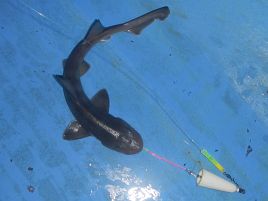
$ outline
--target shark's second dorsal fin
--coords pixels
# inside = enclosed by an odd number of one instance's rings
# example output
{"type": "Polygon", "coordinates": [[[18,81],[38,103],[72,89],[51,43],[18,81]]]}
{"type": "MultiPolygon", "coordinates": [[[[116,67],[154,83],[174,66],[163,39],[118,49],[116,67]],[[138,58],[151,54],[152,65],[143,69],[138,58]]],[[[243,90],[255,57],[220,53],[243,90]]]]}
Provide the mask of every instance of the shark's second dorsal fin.
{"type": "Polygon", "coordinates": [[[141,31],[149,25],[155,20],[153,19],[148,21],[147,21],[139,25],[129,29],[128,32],[130,32],[137,35],[141,33],[141,31]]]}
{"type": "Polygon", "coordinates": [[[108,113],[109,111],[109,105],[110,105],[109,101],[109,97],[107,92],[106,89],[102,89],[96,93],[91,100],[94,106],[100,110],[101,111],[105,113],[108,113]]]}
{"type": "Polygon", "coordinates": [[[105,28],[100,21],[100,19],[99,21],[98,19],[94,21],[90,27],[86,35],[85,39],[87,39],[91,37],[93,37],[103,32],[105,28]]]}
{"type": "MultiPolygon", "coordinates": [[[[90,68],[90,64],[89,64],[85,61],[83,59],[83,61],[80,66],[79,68],[80,74],[80,76],[83,76],[90,68]]],[[[64,59],[62,63],[63,67],[64,68],[66,64],[67,59],[64,59]]]]}

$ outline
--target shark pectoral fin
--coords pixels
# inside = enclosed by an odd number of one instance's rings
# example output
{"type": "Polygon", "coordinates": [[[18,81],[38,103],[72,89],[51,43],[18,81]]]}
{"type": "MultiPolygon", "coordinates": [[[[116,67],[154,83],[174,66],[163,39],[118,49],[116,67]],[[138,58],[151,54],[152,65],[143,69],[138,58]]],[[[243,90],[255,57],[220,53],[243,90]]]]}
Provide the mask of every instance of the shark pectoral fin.
{"type": "Polygon", "coordinates": [[[104,31],[105,27],[101,24],[100,20],[95,20],[90,27],[84,39],[85,40],[87,40],[89,38],[93,38],[97,35],[98,35],[104,31]]]}
{"type": "Polygon", "coordinates": [[[154,21],[154,19],[150,19],[152,20],[149,20],[139,25],[129,29],[128,32],[130,32],[137,35],[141,33],[141,31],[149,25],[154,21]]]}
{"type": "MultiPolygon", "coordinates": [[[[83,76],[90,68],[90,64],[89,64],[85,61],[83,61],[79,68],[80,74],[80,76],[83,76]]],[[[63,67],[64,68],[66,64],[67,59],[64,59],[62,63],[63,67]]]]}
{"type": "Polygon", "coordinates": [[[79,122],[75,121],[74,121],[70,123],[65,130],[63,135],[63,139],[68,140],[74,140],[79,139],[90,136],[92,135],[84,129],[79,122]]]}
{"type": "Polygon", "coordinates": [[[92,100],[93,105],[103,112],[106,113],[110,112],[109,111],[109,97],[107,92],[106,89],[102,89],[96,93],[91,100],[92,100]]]}
{"type": "Polygon", "coordinates": [[[76,97],[76,94],[73,88],[68,80],[66,79],[61,75],[53,75],[57,82],[66,90],[74,97],[76,97]]]}

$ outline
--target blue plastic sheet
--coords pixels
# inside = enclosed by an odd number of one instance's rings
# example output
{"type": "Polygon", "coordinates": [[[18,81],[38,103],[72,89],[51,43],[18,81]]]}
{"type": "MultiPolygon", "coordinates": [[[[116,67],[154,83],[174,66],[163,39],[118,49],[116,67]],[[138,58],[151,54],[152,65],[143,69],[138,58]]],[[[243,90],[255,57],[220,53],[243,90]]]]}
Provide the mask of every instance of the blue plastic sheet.
{"type": "Polygon", "coordinates": [[[268,3],[262,0],[256,1],[125,1],[45,1],[16,0],[12,1],[0,1],[0,135],[0,200],[38,200],[42,201],[81,200],[128,200],[132,201],[153,200],[197,200],[201,201],[214,200],[268,200],[267,188],[268,148],[268,19],[268,3]],[[82,79],[85,90],[91,98],[100,88],[106,88],[109,93],[111,105],[110,112],[126,120],[143,135],[144,146],[166,158],[184,165],[195,171],[204,168],[216,174],[220,175],[212,164],[208,162],[181,132],[172,120],[182,128],[201,146],[209,150],[235,179],[248,192],[244,195],[236,193],[225,193],[197,187],[194,178],[152,157],[145,152],[131,156],[124,155],[105,148],[94,137],[72,142],[62,140],[62,132],[73,118],[65,102],[61,88],[51,76],[62,72],[62,60],[67,57],[73,47],[83,36],[94,19],[100,19],[104,26],[120,23],[165,5],[169,6],[171,13],[167,20],[155,23],[148,27],[138,37],[125,33],[116,34],[111,40],[97,45],[85,58],[91,65],[91,69],[82,79]]]}

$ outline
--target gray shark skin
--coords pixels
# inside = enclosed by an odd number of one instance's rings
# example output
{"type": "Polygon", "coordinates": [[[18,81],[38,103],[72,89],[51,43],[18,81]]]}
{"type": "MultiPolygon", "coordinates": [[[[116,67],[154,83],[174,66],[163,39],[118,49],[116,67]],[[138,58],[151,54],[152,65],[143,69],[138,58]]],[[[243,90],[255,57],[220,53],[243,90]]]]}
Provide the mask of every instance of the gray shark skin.
{"type": "Polygon", "coordinates": [[[54,77],[63,88],[64,95],[69,108],[76,120],[70,124],[64,131],[63,138],[67,140],[73,140],[83,138],[89,136],[95,136],[102,144],[110,149],[126,154],[135,154],[139,152],[143,149],[143,141],[141,135],[131,126],[124,120],[109,114],[109,97],[107,91],[104,89],[100,90],[92,99],[88,98],[83,89],[80,78],[90,67],[84,60],[84,58],[90,49],[97,43],[101,41],[106,40],[112,35],[119,32],[130,32],[134,34],[140,34],[142,30],[150,24],[156,19],[163,20],[168,16],[170,12],[168,7],[163,7],[145,14],[128,22],[108,27],[104,27],[99,20],[95,20],[84,37],[74,48],[67,59],[63,63],[63,75],[54,75],[54,77]]]}

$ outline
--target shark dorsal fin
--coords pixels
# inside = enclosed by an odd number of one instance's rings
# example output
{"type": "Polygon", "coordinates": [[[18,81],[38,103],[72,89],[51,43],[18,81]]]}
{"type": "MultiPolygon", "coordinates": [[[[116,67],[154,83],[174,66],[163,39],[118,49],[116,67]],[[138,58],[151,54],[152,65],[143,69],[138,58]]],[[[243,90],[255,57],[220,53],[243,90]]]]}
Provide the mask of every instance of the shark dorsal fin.
{"type": "Polygon", "coordinates": [[[101,20],[95,20],[92,24],[88,32],[89,33],[87,33],[85,38],[88,38],[93,37],[103,32],[105,28],[100,21],[101,20]]]}
{"type": "Polygon", "coordinates": [[[75,121],[74,121],[70,123],[66,128],[63,134],[63,138],[66,140],[74,140],[86,137],[91,136],[90,132],[88,132],[83,128],[79,122],[75,121]]]}
{"type": "Polygon", "coordinates": [[[141,33],[141,31],[149,25],[155,20],[153,19],[148,21],[147,21],[139,25],[129,29],[128,32],[130,32],[137,35],[141,33]]]}
{"type": "Polygon", "coordinates": [[[102,89],[96,93],[91,100],[94,106],[100,110],[105,113],[108,113],[109,111],[109,97],[107,92],[106,89],[102,89]]]}
{"type": "MultiPolygon", "coordinates": [[[[90,64],[89,64],[85,61],[83,61],[80,66],[79,68],[80,74],[80,76],[83,76],[90,68],[90,64]]],[[[66,64],[67,59],[64,59],[62,63],[63,67],[64,68],[66,64]]]]}

